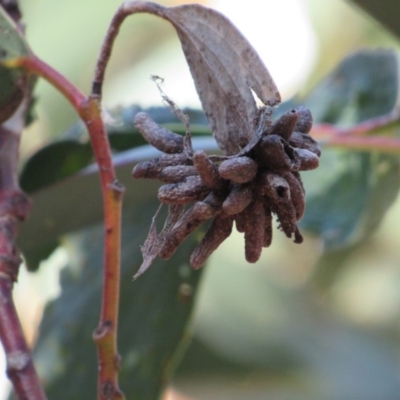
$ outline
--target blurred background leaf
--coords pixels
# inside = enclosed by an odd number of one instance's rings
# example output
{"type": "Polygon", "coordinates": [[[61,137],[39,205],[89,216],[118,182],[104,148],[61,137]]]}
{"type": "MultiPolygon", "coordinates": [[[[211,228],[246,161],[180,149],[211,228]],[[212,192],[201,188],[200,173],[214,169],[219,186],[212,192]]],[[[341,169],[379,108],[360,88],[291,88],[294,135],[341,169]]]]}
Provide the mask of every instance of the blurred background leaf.
{"type": "MultiPolygon", "coordinates": [[[[303,174],[308,190],[307,211],[300,225],[305,229],[315,233],[323,240],[325,250],[348,246],[366,238],[373,232],[397,196],[400,185],[400,161],[398,156],[347,150],[337,150],[324,148],[320,168],[314,172],[303,174]]],[[[315,121],[335,124],[339,126],[350,126],[362,121],[388,113],[393,110],[398,98],[398,61],[396,53],[391,50],[379,49],[359,52],[347,57],[303,102],[311,109],[315,121]]],[[[391,127],[391,133],[395,135],[400,125],[391,127]]]]}
{"type": "MultiPolygon", "coordinates": [[[[132,282],[132,277],[142,261],[139,249],[145,238],[151,218],[158,206],[156,200],[147,198],[137,202],[124,212],[123,225],[121,296],[119,336],[119,349],[122,356],[120,381],[127,398],[149,400],[158,398],[167,382],[179,355],[177,349],[183,350],[188,341],[188,323],[201,274],[190,269],[188,261],[194,241],[190,239],[170,262],[158,262],[139,280],[132,282]]],[[[66,237],[62,242],[68,252],[69,261],[61,276],[62,295],[46,307],[34,354],[37,367],[46,384],[46,392],[50,399],[74,399],[91,398],[97,381],[96,350],[92,340],[93,329],[98,323],[102,284],[103,244],[103,230],[101,224],[66,237]]]]}
{"type": "Polygon", "coordinates": [[[386,28],[393,33],[398,37],[400,37],[400,28],[398,22],[398,15],[400,15],[400,4],[395,0],[383,0],[379,1],[379,3],[373,0],[348,0],[354,3],[376,20],[380,22],[386,28]]]}

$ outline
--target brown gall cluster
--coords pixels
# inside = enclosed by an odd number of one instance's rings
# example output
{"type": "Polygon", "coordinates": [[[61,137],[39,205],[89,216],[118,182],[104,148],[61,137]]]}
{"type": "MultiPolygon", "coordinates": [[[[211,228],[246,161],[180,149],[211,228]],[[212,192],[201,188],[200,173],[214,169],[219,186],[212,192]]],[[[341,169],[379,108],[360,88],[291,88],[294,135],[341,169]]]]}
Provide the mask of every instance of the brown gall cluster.
{"type": "Polygon", "coordinates": [[[274,123],[268,122],[259,134],[253,138],[247,146],[235,156],[207,156],[204,151],[192,151],[190,146],[185,145],[185,138],[158,125],[145,113],[138,113],[135,119],[135,126],[148,142],[164,154],[154,160],[143,162],[135,166],[132,174],[136,178],[158,179],[165,183],[159,188],[158,197],[161,202],[170,205],[192,205],[182,213],[169,230],[157,254],[163,259],[170,258],[182,242],[198,227],[209,219],[213,219],[206,233],[191,255],[190,263],[193,268],[200,268],[211,254],[231,233],[235,221],[237,231],[244,233],[246,261],[253,263],[259,259],[263,247],[270,246],[272,239],[272,215],[276,214],[280,229],[297,244],[304,240],[296,224],[302,218],[305,208],[305,193],[299,172],[317,168],[319,164],[320,150],[317,143],[309,134],[312,124],[312,115],[306,107],[299,107],[284,114],[274,123]]]}

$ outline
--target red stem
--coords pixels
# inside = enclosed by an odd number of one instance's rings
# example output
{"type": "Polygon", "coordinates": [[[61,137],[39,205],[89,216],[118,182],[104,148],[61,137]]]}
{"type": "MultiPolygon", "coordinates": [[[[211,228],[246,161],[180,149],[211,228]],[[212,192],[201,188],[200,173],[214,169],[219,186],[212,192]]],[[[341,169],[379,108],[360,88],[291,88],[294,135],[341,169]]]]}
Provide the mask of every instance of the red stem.
{"type": "MultiPolygon", "coordinates": [[[[22,329],[12,298],[12,292],[13,282],[7,274],[0,273],[0,305],[0,335],[6,356],[7,368],[7,375],[12,382],[16,396],[20,400],[46,400],[46,396],[35,370],[31,357],[30,351],[25,340],[22,329]]],[[[13,222],[11,221],[1,220],[0,247],[8,240],[3,237],[8,235],[5,231],[13,222]]],[[[7,260],[0,263],[0,270],[9,267],[7,260]]]]}
{"type": "Polygon", "coordinates": [[[142,12],[160,16],[162,17],[165,7],[159,4],[145,1],[128,1],[123,2],[115,14],[110,24],[109,28],[103,41],[97,63],[92,86],[92,95],[98,96],[102,96],[102,87],[104,79],[105,71],[109,61],[114,43],[122,24],[127,17],[133,14],[142,12]]]}
{"type": "Polygon", "coordinates": [[[400,139],[382,136],[361,137],[357,136],[346,136],[336,135],[323,142],[325,145],[338,147],[347,149],[351,149],[361,151],[367,151],[369,152],[374,151],[383,153],[387,153],[400,154],[400,139]]]}
{"type": "Polygon", "coordinates": [[[21,260],[15,244],[18,222],[25,219],[29,213],[30,203],[26,195],[20,191],[17,176],[18,150],[23,122],[19,119],[24,118],[25,107],[23,105],[10,120],[0,127],[0,337],[3,345],[7,363],[7,374],[13,385],[15,393],[19,399],[40,400],[45,400],[46,397],[32,361],[30,350],[26,342],[14,304],[12,294],[13,285],[17,278],[21,260]]]}
{"type": "Polygon", "coordinates": [[[80,115],[88,130],[95,158],[98,165],[104,206],[104,263],[102,303],[100,321],[93,335],[97,347],[98,357],[98,400],[121,400],[125,398],[119,387],[118,381],[119,363],[119,355],[117,349],[117,340],[120,282],[120,253],[122,200],[124,189],[117,179],[113,163],[111,150],[101,113],[100,97],[93,95],[87,98],[61,74],[35,56],[31,56],[27,58],[22,58],[11,61],[8,65],[14,67],[21,67],[47,80],[67,98],[80,115]]]}
{"type": "Polygon", "coordinates": [[[400,109],[396,108],[391,112],[382,116],[372,118],[361,122],[349,128],[342,128],[329,124],[316,124],[312,130],[312,136],[316,139],[320,140],[324,145],[364,151],[375,151],[400,154],[400,139],[395,137],[390,137],[386,135],[370,135],[375,132],[390,128],[392,125],[399,124],[400,114],[400,109]]]}

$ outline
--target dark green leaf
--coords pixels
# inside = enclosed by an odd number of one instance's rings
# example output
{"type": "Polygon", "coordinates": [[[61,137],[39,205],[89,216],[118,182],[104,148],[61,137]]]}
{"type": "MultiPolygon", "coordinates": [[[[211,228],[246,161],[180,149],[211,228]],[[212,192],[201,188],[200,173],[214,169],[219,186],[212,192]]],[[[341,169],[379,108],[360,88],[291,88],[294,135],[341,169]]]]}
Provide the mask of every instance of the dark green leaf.
{"type": "MultiPolygon", "coordinates": [[[[304,228],[312,231],[322,237],[326,249],[338,248],[366,238],[379,223],[397,196],[400,183],[400,165],[399,156],[330,149],[323,148],[320,169],[302,175],[310,192],[307,203],[307,211],[301,223],[304,228]]],[[[314,118],[319,122],[327,122],[339,125],[349,125],[390,112],[395,105],[397,99],[398,77],[398,62],[394,51],[382,50],[363,51],[346,58],[332,74],[321,83],[305,101],[312,111],[314,118]]]]}
{"type": "Polygon", "coordinates": [[[315,121],[350,126],[361,121],[388,113],[392,110],[395,105],[398,94],[398,59],[394,50],[382,49],[375,50],[364,50],[353,54],[344,59],[332,73],[320,83],[304,101],[311,109],[315,121]]]}
{"type": "Polygon", "coordinates": [[[20,182],[22,189],[28,193],[34,192],[59,181],[78,172],[92,161],[92,153],[89,144],[82,144],[72,141],[64,141],[53,143],[41,149],[30,158],[26,164],[20,178],[20,182]]]}
{"type": "Polygon", "coordinates": [[[11,20],[1,5],[0,8],[0,61],[10,60],[11,59],[30,54],[30,50],[28,45],[20,33],[14,22],[11,20]]]}
{"type": "MultiPolygon", "coordinates": [[[[201,273],[190,269],[188,264],[189,254],[195,243],[190,239],[169,262],[156,262],[146,274],[133,282],[132,277],[142,261],[139,247],[143,242],[152,216],[158,206],[157,201],[142,200],[141,204],[138,200],[134,208],[124,213],[123,224],[121,299],[119,338],[119,349],[122,356],[120,382],[127,399],[154,400],[158,398],[172,371],[181,346],[188,341],[186,329],[191,312],[201,273]]],[[[89,399],[95,396],[97,373],[96,349],[90,335],[98,324],[102,282],[103,246],[103,236],[102,227],[98,225],[81,233],[68,236],[64,242],[69,254],[70,265],[63,270],[61,278],[62,293],[60,297],[47,306],[40,330],[40,335],[34,354],[37,366],[46,383],[46,391],[49,397],[55,399],[89,399]]]]}
{"type": "Polygon", "coordinates": [[[398,20],[398,16],[400,15],[400,3],[396,0],[382,0],[378,1],[374,0],[350,0],[368,13],[377,20],[388,29],[399,37],[400,37],[400,28],[398,20]]]}

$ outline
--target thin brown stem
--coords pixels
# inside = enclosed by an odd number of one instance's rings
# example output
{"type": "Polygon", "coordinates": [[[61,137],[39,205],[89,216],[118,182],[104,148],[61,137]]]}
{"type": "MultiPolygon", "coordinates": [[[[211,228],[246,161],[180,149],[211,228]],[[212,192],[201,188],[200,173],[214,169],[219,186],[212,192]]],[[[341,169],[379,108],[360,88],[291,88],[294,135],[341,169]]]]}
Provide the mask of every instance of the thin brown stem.
{"type": "MultiPolygon", "coordinates": [[[[13,284],[12,280],[8,274],[0,272],[0,335],[6,356],[7,368],[7,374],[13,385],[14,391],[19,400],[45,400],[46,396],[41,385],[33,364],[30,351],[25,340],[15,307],[12,298],[12,290],[13,284]]],[[[0,241],[3,244],[9,240],[6,231],[11,230],[16,221],[2,217],[0,221],[1,226],[0,241]]],[[[0,261],[0,270],[9,269],[15,266],[20,262],[16,260],[4,259],[0,261]]]]}
{"type": "Polygon", "coordinates": [[[104,206],[105,234],[103,288],[102,304],[100,322],[93,335],[97,347],[99,367],[98,380],[98,400],[119,400],[125,398],[118,385],[118,377],[120,357],[117,350],[117,339],[120,283],[120,263],[121,219],[122,201],[124,188],[117,180],[112,160],[112,156],[107,136],[101,116],[100,102],[97,98],[91,97],[79,112],[88,129],[95,157],[99,167],[104,206]]]}
{"type": "Polygon", "coordinates": [[[390,127],[392,125],[400,122],[400,108],[397,108],[389,113],[363,121],[347,128],[343,128],[330,124],[323,123],[321,124],[315,124],[312,129],[312,134],[315,138],[320,139],[329,138],[333,136],[360,136],[369,135],[374,132],[380,130],[390,127]]]}
{"type": "Polygon", "coordinates": [[[361,151],[366,151],[370,152],[373,151],[390,154],[400,154],[400,139],[396,138],[387,137],[381,136],[370,136],[372,137],[364,136],[342,136],[338,135],[330,138],[323,142],[326,146],[337,147],[354,150],[361,151]]]}
{"type": "Polygon", "coordinates": [[[18,223],[26,218],[30,209],[30,203],[27,197],[19,188],[17,176],[18,151],[25,109],[24,103],[15,114],[0,129],[0,338],[3,345],[7,364],[7,374],[13,385],[14,391],[18,399],[45,400],[46,397],[32,361],[30,350],[25,339],[13,300],[12,293],[13,284],[17,279],[21,259],[15,243],[17,233],[18,223]]]}
{"type": "Polygon", "coordinates": [[[92,95],[102,97],[102,89],[106,68],[107,67],[115,40],[119,32],[120,28],[126,17],[136,13],[149,13],[154,15],[163,16],[164,7],[157,3],[137,1],[125,1],[119,8],[113,18],[105,37],[99,54],[93,81],[92,86],[92,95]]]}
{"type": "Polygon", "coordinates": [[[387,135],[372,135],[378,131],[383,131],[392,127],[400,122],[400,108],[397,108],[389,113],[363,121],[350,127],[343,128],[330,124],[315,124],[311,133],[314,138],[320,141],[325,145],[363,151],[377,151],[387,153],[391,153],[400,154],[400,139],[395,137],[391,137],[387,135]]]}
{"type": "Polygon", "coordinates": [[[124,188],[117,180],[113,164],[111,150],[107,135],[102,118],[101,104],[98,96],[85,97],[77,88],[58,72],[35,56],[13,60],[6,65],[13,67],[22,67],[33,73],[46,79],[66,97],[77,111],[88,129],[92,147],[99,170],[104,207],[104,270],[102,302],[100,321],[93,335],[97,347],[98,357],[98,400],[123,400],[125,397],[119,388],[118,379],[120,357],[117,348],[117,340],[120,282],[120,252],[121,230],[121,213],[124,188]]]}
{"type": "MultiPolygon", "coordinates": [[[[46,400],[46,396],[34,366],[30,350],[25,338],[14,303],[12,292],[14,283],[17,279],[21,260],[16,244],[16,239],[19,222],[25,220],[29,213],[30,207],[30,202],[28,198],[20,189],[18,179],[18,159],[20,141],[25,122],[25,116],[31,93],[31,87],[27,83],[24,89],[24,99],[19,107],[14,113],[0,128],[0,337],[6,357],[7,374],[13,386],[16,397],[21,400],[46,400]]],[[[18,29],[23,32],[24,28],[21,22],[21,14],[17,0],[0,0],[0,3],[16,24],[18,29]]]]}

